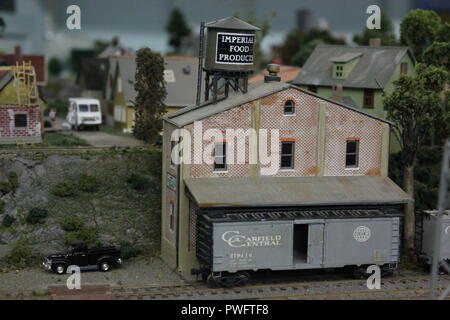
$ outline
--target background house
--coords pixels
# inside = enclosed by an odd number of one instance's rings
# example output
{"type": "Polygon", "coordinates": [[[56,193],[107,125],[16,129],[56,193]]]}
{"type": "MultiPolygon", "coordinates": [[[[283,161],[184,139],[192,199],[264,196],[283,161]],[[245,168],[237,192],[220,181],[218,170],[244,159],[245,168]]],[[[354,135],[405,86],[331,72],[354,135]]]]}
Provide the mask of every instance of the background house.
{"type": "MultiPolygon", "coordinates": [[[[122,56],[118,57],[110,57],[110,66],[107,81],[106,95],[109,107],[107,108],[108,122],[116,127],[124,130],[130,132],[134,124],[134,118],[135,114],[133,106],[136,96],[134,85],[136,69],[136,65],[135,56],[122,56]]],[[[170,113],[195,103],[196,98],[198,59],[190,57],[169,56],[164,58],[165,64],[164,77],[166,84],[167,95],[164,102],[167,107],[167,112],[170,113]]]]}
{"type": "Polygon", "coordinates": [[[401,47],[381,46],[374,40],[371,46],[318,45],[304,65],[302,71],[293,83],[318,95],[340,101],[363,110],[379,117],[386,118],[386,113],[383,107],[382,99],[385,94],[390,94],[393,90],[393,81],[399,78],[401,74],[415,74],[415,59],[409,47],[401,47]]]}
{"type": "Polygon", "coordinates": [[[22,65],[16,66],[4,66],[0,67],[0,144],[38,143],[42,142],[44,101],[40,98],[38,88],[36,82],[36,75],[33,66],[29,63],[22,63],[22,65]]]}
{"type": "Polygon", "coordinates": [[[0,61],[2,61],[7,65],[13,66],[17,63],[22,64],[22,62],[30,62],[34,69],[36,73],[36,84],[40,86],[44,86],[47,81],[47,75],[45,59],[45,55],[33,54],[22,54],[21,46],[15,46],[13,54],[8,54],[0,55],[0,61]]]}

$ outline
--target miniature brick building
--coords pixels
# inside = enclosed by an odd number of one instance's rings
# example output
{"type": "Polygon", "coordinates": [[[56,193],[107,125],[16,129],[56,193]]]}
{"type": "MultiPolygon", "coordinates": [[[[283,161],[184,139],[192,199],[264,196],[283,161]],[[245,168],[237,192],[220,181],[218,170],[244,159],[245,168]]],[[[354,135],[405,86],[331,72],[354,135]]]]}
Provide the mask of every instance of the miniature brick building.
{"type": "MultiPolygon", "coordinates": [[[[197,256],[200,249],[196,245],[198,215],[215,211],[239,213],[263,211],[274,214],[281,210],[317,210],[321,208],[341,209],[345,211],[357,208],[398,209],[411,199],[387,177],[390,139],[390,123],[384,119],[336,101],[321,97],[309,91],[288,83],[282,83],[272,67],[264,82],[238,90],[218,99],[213,92],[213,99],[201,104],[187,107],[164,117],[163,130],[162,228],[161,247],[162,258],[187,279],[192,279],[191,271],[199,267],[197,256]],[[252,129],[256,132],[273,129],[278,129],[280,151],[276,155],[276,173],[268,175],[263,172],[265,167],[259,152],[257,161],[251,163],[249,153],[250,148],[249,139],[245,139],[245,163],[228,163],[232,153],[240,152],[230,140],[201,139],[203,150],[214,140],[215,144],[212,151],[213,163],[175,163],[171,155],[177,143],[194,144],[195,131],[201,121],[201,136],[209,129],[216,129],[226,137],[226,129],[252,129]],[[180,129],[179,135],[171,133],[180,129]]],[[[215,30],[214,37],[222,32],[235,32],[237,37],[252,29],[234,17],[210,24],[221,29],[215,30]]],[[[243,78],[234,84],[247,82],[246,74],[231,71],[211,73],[214,77],[221,76],[226,80],[237,74],[243,78]]],[[[191,148],[190,159],[201,158],[196,145],[191,148]]],[[[183,157],[190,151],[182,149],[183,157]]]]}

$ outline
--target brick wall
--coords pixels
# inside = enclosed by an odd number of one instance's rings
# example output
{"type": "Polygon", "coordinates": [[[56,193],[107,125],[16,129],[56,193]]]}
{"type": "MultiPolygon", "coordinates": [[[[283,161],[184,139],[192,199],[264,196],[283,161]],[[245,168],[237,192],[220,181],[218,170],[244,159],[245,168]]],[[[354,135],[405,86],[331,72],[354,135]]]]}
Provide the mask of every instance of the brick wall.
{"type": "Polygon", "coordinates": [[[25,141],[29,138],[41,137],[41,115],[39,106],[30,107],[16,106],[0,106],[0,143],[2,139],[12,141],[10,140],[15,140],[18,142],[25,141]],[[14,113],[27,113],[27,127],[21,128],[14,128],[14,113]]]}

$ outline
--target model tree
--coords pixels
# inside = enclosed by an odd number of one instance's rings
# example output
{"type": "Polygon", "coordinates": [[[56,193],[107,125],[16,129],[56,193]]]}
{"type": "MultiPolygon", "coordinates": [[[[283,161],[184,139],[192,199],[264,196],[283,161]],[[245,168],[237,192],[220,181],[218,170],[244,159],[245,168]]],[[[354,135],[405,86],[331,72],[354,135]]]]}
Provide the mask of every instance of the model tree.
{"type": "Polygon", "coordinates": [[[58,77],[60,74],[62,70],[62,65],[61,61],[57,58],[56,57],[52,57],[49,61],[48,65],[48,69],[51,76],[56,77],[58,77]]]}
{"type": "Polygon", "coordinates": [[[166,92],[164,78],[164,61],[162,56],[148,48],[144,48],[137,51],[136,64],[135,84],[134,87],[137,94],[134,104],[135,112],[135,124],[133,130],[134,135],[138,138],[148,143],[155,143],[159,138],[162,127],[162,117],[166,110],[164,100],[167,94],[166,92]]]}
{"type": "Polygon", "coordinates": [[[369,45],[370,39],[374,38],[378,38],[381,40],[381,44],[387,46],[393,46],[399,44],[395,36],[391,20],[384,14],[382,14],[380,23],[381,25],[381,29],[371,29],[365,28],[362,33],[353,37],[354,42],[359,45],[369,45]]]}
{"type": "Polygon", "coordinates": [[[401,42],[411,48],[419,61],[421,60],[421,56],[425,48],[429,46],[432,42],[436,40],[436,37],[445,31],[442,24],[441,19],[436,12],[429,10],[415,9],[410,12],[403,20],[400,27],[401,37],[401,42]]]}
{"type": "MultiPolygon", "coordinates": [[[[417,64],[417,76],[402,75],[398,80],[394,82],[394,91],[384,99],[384,106],[388,113],[388,119],[394,123],[392,130],[400,145],[400,156],[403,168],[403,186],[405,190],[410,196],[414,197],[414,170],[417,163],[417,154],[425,139],[428,138],[433,127],[438,127],[447,124],[443,123],[446,117],[440,95],[445,85],[448,78],[447,72],[441,67],[417,64]]],[[[406,205],[405,212],[404,234],[405,240],[405,249],[412,255],[414,246],[415,224],[415,219],[414,204],[410,203],[406,205]]]]}
{"type": "Polygon", "coordinates": [[[174,8],[171,12],[169,18],[166,28],[169,35],[169,45],[172,47],[175,54],[180,54],[183,40],[191,34],[191,30],[188,25],[182,12],[179,8],[174,8]]]}

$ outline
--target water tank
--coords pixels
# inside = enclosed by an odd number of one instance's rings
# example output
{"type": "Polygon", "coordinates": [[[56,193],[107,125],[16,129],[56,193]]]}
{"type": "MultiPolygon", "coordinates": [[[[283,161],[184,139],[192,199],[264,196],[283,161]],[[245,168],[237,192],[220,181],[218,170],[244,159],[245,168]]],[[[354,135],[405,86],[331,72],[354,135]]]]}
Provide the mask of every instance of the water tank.
{"type": "Polygon", "coordinates": [[[253,71],[253,58],[254,54],[253,50],[255,41],[255,31],[260,30],[259,28],[237,18],[233,17],[229,17],[204,24],[207,28],[206,45],[205,68],[210,71],[243,72],[249,72],[253,71]]]}

